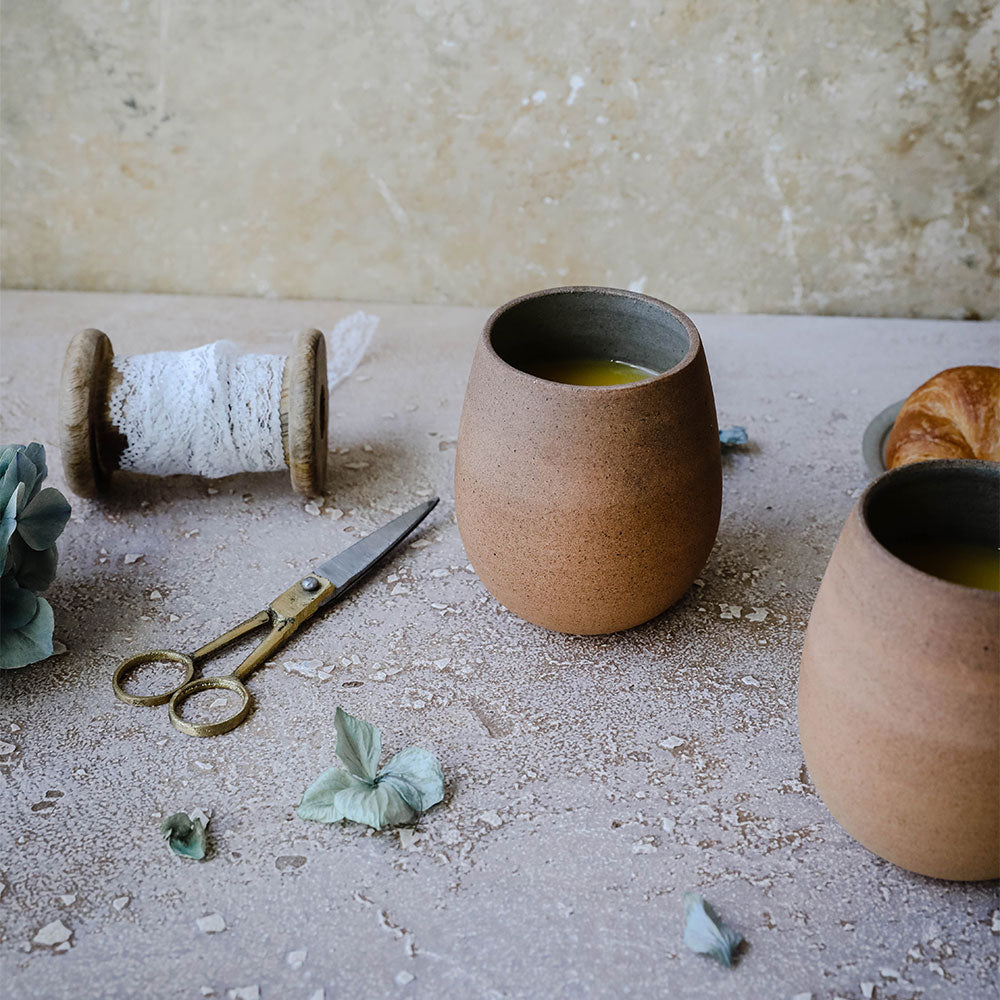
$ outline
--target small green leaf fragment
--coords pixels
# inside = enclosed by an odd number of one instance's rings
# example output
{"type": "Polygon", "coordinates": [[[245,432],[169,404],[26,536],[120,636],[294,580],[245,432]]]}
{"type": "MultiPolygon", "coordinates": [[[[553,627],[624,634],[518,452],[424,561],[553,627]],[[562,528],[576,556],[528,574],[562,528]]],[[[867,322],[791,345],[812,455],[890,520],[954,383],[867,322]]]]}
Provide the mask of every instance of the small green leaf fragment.
{"type": "Polygon", "coordinates": [[[381,733],[377,727],[352,716],[338,707],[335,714],[335,727],[338,734],[336,754],[352,775],[369,782],[374,782],[382,747],[381,733]]]}
{"type": "Polygon", "coordinates": [[[443,773],[437,758],[430,752],[420,747],[409,747],[397,753],[379,773],[377,781],[381,784],[391,784],[414,812],[424,812],[444,798],[444,782],[443,773]]]}
{"type": "Polygon", "coordinates": [[[726,925],[700,894],[689,892],[684,895],[684,906],[686,922],[684,940],[686,946],[696,953],[708,955],[727,967],[732,967],[735,951],[743,940],[741,935],[726,925]]]}
{"type": "Polygon", "coordinates": [[[199,817],[192,820],[187,813],[180,812],[170,816],[161,823],[160,832],[168,842],[171,851],[178,856],[198,860],[204,859],[206,852],[206,826],[199,817]]]}

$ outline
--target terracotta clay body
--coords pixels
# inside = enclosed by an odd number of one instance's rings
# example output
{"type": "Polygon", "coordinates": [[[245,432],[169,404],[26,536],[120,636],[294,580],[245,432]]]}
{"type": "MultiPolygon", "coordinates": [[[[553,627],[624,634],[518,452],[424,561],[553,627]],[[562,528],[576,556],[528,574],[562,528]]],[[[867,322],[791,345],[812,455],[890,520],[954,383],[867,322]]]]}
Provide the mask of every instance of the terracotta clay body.
{"type": "Polygon", "coordinates": [[[716,414],[707,363],[698,332],[688,317],[662,302],[634,293],[598,288],[567,288],[535,293],[502,306],[487,323],[474,360],[462,414],[456,461],[455,491],[459,528],[471,563],[490,592],[510,610],[529,621],[557,631],[580,634],[609,633],[640,624],[664,611],[686,591],[705,563],[716,536],[721,506],[721,467],[716,414]],[[612,357],[664,373],[635,384],[593,387],[550,382],[525,373],[517,367],[531,357],[612,357]]]}
{"type": "Polygon", "coordinates": [[[836,819],[861,843],[887,860],[921,874],[948,879],[988,879],[1000,873],[1000,594],[940,580],[908,565],[892,554],[893,545],[908,537],[930,536],[997,546],[1000,466],[970,460],[917,463],[886,474],[870,486],[850,515],[834,551],[812,611],[801,664],[799,688],[799,727],[806,763],[817,790],[836,819]]]}

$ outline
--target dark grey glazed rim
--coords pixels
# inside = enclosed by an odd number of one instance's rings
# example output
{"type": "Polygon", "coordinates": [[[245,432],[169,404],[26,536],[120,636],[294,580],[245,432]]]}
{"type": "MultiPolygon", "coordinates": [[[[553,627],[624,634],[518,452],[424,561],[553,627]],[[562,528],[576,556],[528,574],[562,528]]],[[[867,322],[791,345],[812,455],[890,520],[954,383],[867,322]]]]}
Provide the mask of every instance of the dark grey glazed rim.
{"type": "Polygon", "coordinates": [[[548,387],[558,387],[559,391],[605,392],[636,391],[642,387],[657,383],[681,371],[692,363],[702,346],[699,331],[690,317],[676,307],[654,297],[624,289],[610,287],[581,285],[577,286],[560,286],[533,291],[510,300],[499,307],[490,315],[483,328],[482,337],[486,350],[500,363],[511,371],[548,387]],[[548,380],[525,371],[503,357],[493,345],[492,334],[496,323],[509,312],[532,300],[569,294],[574,295],[588,295],[604,298],[616,298],[638,301],[667,313],[679,322],[688,338],[688,347],[682,358],[670,368],[641,381],[608,386],[586,386],[548,380]]]}
{"type": "Polygon", "coordinates": [[[913,463],[884,472],[869,484],[860,497],[856,508],[863,532],[870,539],[881,556],[924,582],[970,595],[977,595],[975,599],[992,602],[1000,600],[1000,592],[974,587],[945,580],[917,568],[896,555],[871,525],[875,505],[884,500],[886,492],[904,491],[923,482],[929,491],[946,486],[954,492],[951,508],[957,519],[962,516],[962,492],[967,501],[971,491],[977,490],[990,495],[987,499],[988,508],[982,518],[984,536],[992,531],[995,542],[1000,531],[1000,463],[971,459],[937,459],[913,463]]]}
{"type": "Polygon", "coordinates": [[[885,452],[887,439],[902,406],[905,401],[901,400],[888,406],[873,418],[865,429],[862,439],[862,455],[869,472],[874,478],[887,471],[886,456],[885,452]]]}

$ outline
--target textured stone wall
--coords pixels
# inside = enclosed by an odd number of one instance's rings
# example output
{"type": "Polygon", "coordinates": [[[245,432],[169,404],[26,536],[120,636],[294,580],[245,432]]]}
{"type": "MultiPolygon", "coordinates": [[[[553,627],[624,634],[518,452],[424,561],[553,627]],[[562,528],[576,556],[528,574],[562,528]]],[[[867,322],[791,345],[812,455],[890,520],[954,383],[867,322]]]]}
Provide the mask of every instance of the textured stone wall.
{"type": "Polygon", "coordinates": [[[993,3],[705,0],[672,2],[442,0],[287,2],[275,0],[7,0],[2,9],[2,265],[7,286],[190,292],[493,304],[531,288],[571,282],[633,286],[692,310],[777,311],[930,316],[984,316],[997,314],[997,43],[1000,15],[993,3]]]}

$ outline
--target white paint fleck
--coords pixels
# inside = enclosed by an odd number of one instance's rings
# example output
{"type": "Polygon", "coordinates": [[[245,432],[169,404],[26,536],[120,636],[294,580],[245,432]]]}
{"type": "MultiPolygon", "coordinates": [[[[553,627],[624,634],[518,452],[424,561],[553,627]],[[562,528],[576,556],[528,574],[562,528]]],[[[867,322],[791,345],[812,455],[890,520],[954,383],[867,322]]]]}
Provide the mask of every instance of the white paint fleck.
{"type": "Polygon", "coordinates": [[[898,980],[901,978],[900,974],[897,970],[887,967],[879,968],[879,973],[883,978],[891,980],[898,980]]]}
{"type": "Polygon", "coordinates": [[[197,918],[196,922],[199,930],[204,933],[218,933],[226,930],[226,924],[223,917],[217,913],[213,913],[197,918]]]}
{"type": "Polygon", "coordinates": [[[438,671],[443,671],[451,662],[451,658],[444,658],[433,661],[433,664],[438,671]]]}
{"type": "Polygon", "coordinates": [[[643,293],[648,279],[646,274],[644,274],[634,279],[628,284],[628,290],[639,293],[643,293]]]}
{"type": "Polygon", "coordinates": [[[742,683],[747,686],[758,688],[760,687],[760,682],[756,678],[751,675],[744,675],[741,679],[742,683]]]}
{"type": "Polygon", "coordinates": [[[407,850],[412,849],[417,843],[422,836],[417,831],[408,827],[398,828],[398,834],[400,847],[407,850]]]}
{"type": "Polygon", "coordinates": [[[71,905],[75,902],[77,898],[76,894],[65,894],[57,897],[62,904],[67,906],[71,905]]]}
{"type": "Polygon", "coordinates": [[[319,516],[321,512],[319,506],[312,502],[308,502],[303,507],[304,511],[312,516],[319,516]]]}
{"type": "Polygon", "coordinates": [[[227,991],[227,997],[231,1000],[260,1000],[260,993],[259,986],[255,984],[253,985],[234,988],[227,991]]]}
{"type": "Polygon", "coordinates": [[[663,749],[671,750],[684,745],[686,741],[682,738],[680,738],[672,735],[658,742],[658,746],[663,749]]]}
{"type": "Polygon", "coordinates": [[[395,980],[398,986],[405,986],[414,981],[416,977],[411,973],[407,971],[401,971],[396,975],[395,980]]]}
{"type": "Polygon", "coordinates": [[[224,697],[219,697],[212,701],[209,707],[211,709],[217,709],[226,707],[228,703],[227,699],[224,697]]]}
{"type": "Polygon", "coordinates": [[[202,996],[207,997],[214,996],[215,992],[214,988],[207,986],[203,986],[199,988],[202,996]]]}
{"type": "Polygon", "coordinates": [[[430,575],[433,578],[442,578],[446,577],[450,575],[450,571],[448,569],[440,568],[432,571],[430,575]]]}
{"type": "Polygon", "coordinates": [[[157,589],[153,589],[149,595],[149,600],[161,600],[162,596],[161,592],[157,589]]]}
{"type": "Polygon", "coordinates": [[[539,105],[545,101],[547,96],[546,91],[540,89],[531,94],[531,100],[535,105],[539,105]]]}
{"type": "Polygon", "coordinates": [[[70,950],[71,946],[70,942],[67,941],[55,946],[53,950],[61,953],[70,950]]]}
{"type": "Polygon", "coordinates": [[[16,732],[20,731],[21,727],[15,723],[10,723],[10,732],[16,732]]]}
{"type": "Polygon", "coordinates": [[[410,544],[410,548],[415,549],[420,549],[428,546],[432,543],[427,539],[419,539],[410,544]]]}
{"type": "Polygon", "coordinates": [[[502,825],[503,821],[496,810],[491,810],[481,813],[477,817],[477,821],[488,825],[493,828],[498,828],[502,825]]]}
{"type": "Polygon", "coordinates": [[[725,620],[736,619],[741,619],[742,607],[730,604],[719,603],[720,613],[720,618],[725,620]]]}
{"type": "Polygon", "coordinates": [[[409,588],[403,584],[401,583],[395,585],[390,593],[390,596],[394,596],[407,595],[411,592],[409,588]]]}
{"type": "Polygon", "coordinates": [[[579,74],[573,74],[570,78],[569,83],[570,89],[570,93],[566,101],[566,105],[573,105],[580,89],[584,87],[585,82],[579,74]]]}
{"type": "Polygon", "coordinates": [[[120,912],[128,906],[130,902],[130,897],[126,895],[115,897],[112,901],[112,905],[115,910],[120,912]]]}
{"type": "Polygon", "coordinates": [[[214,770],[214,766],[211,763],[197,760],[192,763],[201,770],[204,771],[210,771],[214,770]]]}
{"type": "Polygon", "coordinates": [[[125,565],[130,565],[135,563],[144,558],[144,554],[140,553],[125,553],[124,560],[125,565]]]}
{"type": "Polygon", "coordinates": [[[329,517],[333,520],[339,520],[344,516],[344,512],[338,508],[332,508],[328,513],[329,517]]]}
{"type": "Polygon", "coordinates": [[[217,495],[219,492],[218,488],[208,487],[206,491],[208,495],[217,495]]]}
{"type": "Polygon", "coordinates": [[[287,661],[283,664],[287,673],[295,673],[308,678],[315,679],[317,676],[317,671],[324,666],[323,661],[318,659],[311,659],[299,661],[287,661]]]}
{"type": "Polygon", "coordinates": [[[190,809],[188,814],[191,821],[200,820],[205,827],[207,827],[210,821],[210,816],[201,808],[190,809]]]}
{"type": "Polygon", "coordinates": [[[2,741],[0,741],[0,756],[6,756],[15,752],[17,748],[15,744],[2,741]]]}
{"type": "Polygon", "coordinates": [[[286,956],[286,963],[293,969],[299,969],[305,961],[307,956],[307,950],[303,949],[289,952],[286,956]]]}
{"type": "Polygon", "coordinates": [[[765,621],[768,615],[768,609],[754,607],[751,612],[746,617],[746,621],[757,622],[761,622],[765,621]]]}
{"type": "Polygon", "coordinates": [[[992,933],[996,934],[1000,934],[1000,909],[992,910],[991,918],[992,922],[991,929],[992,933]]]}
{"type": "Polygon", "coordinates": [[[874,994],[876,984],[872,982],[862,982],[860,986],[863,996],[867,1000],[871,1000],[874,994]]]}
{"type": "Polygon", "coordinates": [[[72,930],[65,926],[61,920],[56,920],[44,926],[38,931],[32,940],[34,944],[45,946],[55,946],[68,941],[72,935],[72,930]]]}

